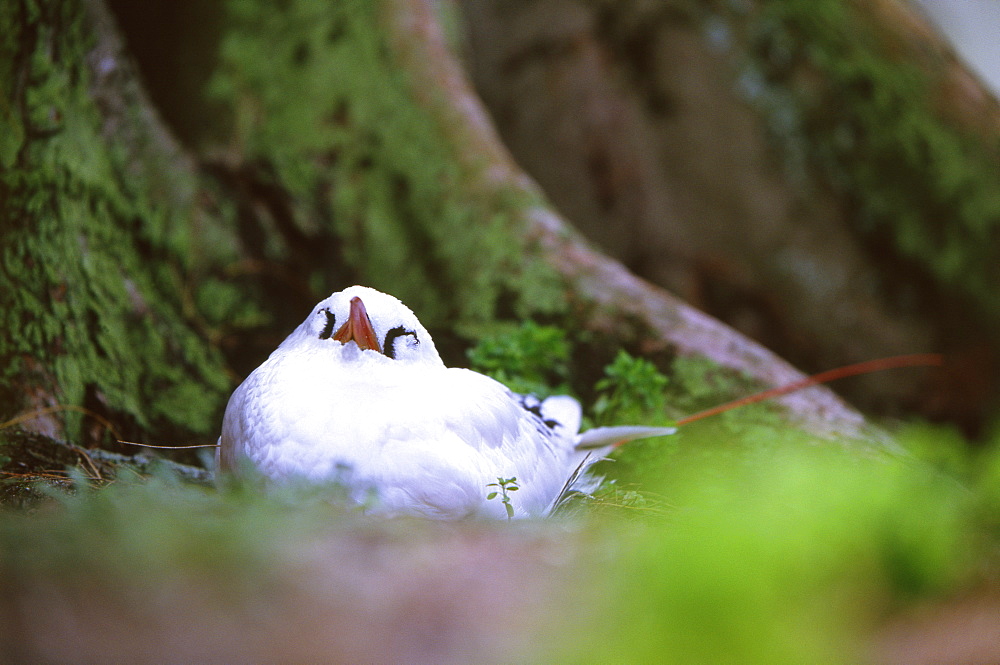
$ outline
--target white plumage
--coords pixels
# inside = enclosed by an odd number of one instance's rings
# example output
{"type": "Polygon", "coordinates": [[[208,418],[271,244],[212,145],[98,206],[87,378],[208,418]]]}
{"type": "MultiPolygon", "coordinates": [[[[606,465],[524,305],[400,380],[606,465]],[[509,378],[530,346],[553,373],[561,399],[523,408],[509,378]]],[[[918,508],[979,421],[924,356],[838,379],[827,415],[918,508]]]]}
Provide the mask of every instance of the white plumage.
{"type": "Polygon", "coordinates": [[[445,367],[428,332],[398,299],[366,287],[353,286],[318,303],[304,322],[235,390],[226,409],[218,457],[220,470],[238,470],[246,459],[265,475],[275,479],[337,480],[348,486],[357,502],[370,502],[376,512],[414,514],[438,518],[459,518],[472,515],[507,516],[500,500],[487,501],[488,484],[516,476],[519,489],[509,494],[515,517],[546,515],[580,466],[597,460],[605,447],[624,440],[673,433],[671,428],[598,428],[579,435],[581,412],[576,400],[562,395],[541,401],[514,393],[495,380],[471,370],[445,367]]]}

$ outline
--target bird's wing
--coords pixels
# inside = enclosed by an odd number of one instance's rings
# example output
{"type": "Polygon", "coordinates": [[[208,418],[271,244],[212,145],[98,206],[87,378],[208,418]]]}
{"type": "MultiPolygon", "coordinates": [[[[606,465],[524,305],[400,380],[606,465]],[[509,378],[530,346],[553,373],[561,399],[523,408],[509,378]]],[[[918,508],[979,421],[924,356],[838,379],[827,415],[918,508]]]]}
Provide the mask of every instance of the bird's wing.
{"type": "MultiPolygon", "coordinates": [[[[527,515],[542,515],[556,497],[566,478],[572,471],[576,430],[579,419],[579,405],[571,398],[551,398],[542,402],[529,396],[514,394],[501,384],[486,376],[464,369],[448,369],[446,383],[451,394],[447,401],[452,405],[447,418],[451,430],[476,450],[482,461],[486,483],[494,483],[500,478],[516,477],[519,489],[511,496],[516,513],[527,515]],[[569,426],[556,422],[556,418],[569,421],[569,426]]],[[[494,500],[489,508],[500,508],[499,502],[494,500]]]]}

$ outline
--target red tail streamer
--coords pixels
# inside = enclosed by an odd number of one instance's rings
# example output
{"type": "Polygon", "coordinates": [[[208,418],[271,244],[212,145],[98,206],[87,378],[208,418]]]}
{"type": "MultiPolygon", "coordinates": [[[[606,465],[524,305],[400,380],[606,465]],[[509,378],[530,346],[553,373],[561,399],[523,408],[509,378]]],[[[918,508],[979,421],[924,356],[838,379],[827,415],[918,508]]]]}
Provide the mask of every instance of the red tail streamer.
{"type": "Polygon", "coordinates": [[[679,419],[676,425],[681,426],[708,417],[723,413],[730,410],[781,396],[812,386],[843,378],[885,370],[913,366],[939,366],[944,363],[941,354],[911,354],[866,361],[822,372],[792,383],[758,393],[679,419]]]}

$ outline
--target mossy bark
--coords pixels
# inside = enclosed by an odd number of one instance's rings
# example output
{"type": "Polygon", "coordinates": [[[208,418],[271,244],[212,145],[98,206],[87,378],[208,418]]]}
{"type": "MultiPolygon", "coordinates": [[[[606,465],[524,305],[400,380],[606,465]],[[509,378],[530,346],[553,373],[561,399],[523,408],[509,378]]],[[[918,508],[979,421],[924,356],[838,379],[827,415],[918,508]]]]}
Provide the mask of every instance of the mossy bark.
{"type": "Polygon", "coordinates": [[[938,350],[949,357],[940,373],[877,375],[851,384],[850,396],[871,409],[897,414],[913,411],[974,426],[990,419],[1000,392],[997,299],[1000,223],[1000,108],[906,2],[838,0],[753,0],[749,2],[556,0],[512,4],[501,0],[462,0],[468,19],[467,60],[478,89],[517,160],[548,191],[555,207],[631,269],[813,371],[904,352],[938,350]]]}
{"type": "MultiPolygon", "coordinates": [[[[422,0],[336,3],[231,1],[211,91],[216,108],[227,109],[231,132],[196,159],[177,146],[143,93],[101,0],[23,0],[0,8],[2,80],[13,102],[2,108],[2,293],[3,419],[29,413],[31,429],[83,443],[110,440],[107,432],[164,443],[213,439],[229,387],[267,354],[313,301],[351,282],[363,282],[400,296],[434,329],[470,339],[499,321],[543,316],[578,330],[597,331],[616,345],[705,358],[771,386],[801,377],[786,362],[636,277],[589,246],[549,209],[542,194],[509,158],[467,82],[441,28],[442,5],[422,0]]],[[[811,429],[857,431],[863,420],[824,389],[811,389],[785,402],[811,429]]]]}
{"type": "MultiPolygon", "coordinates": [[[[769,385],[791,382],[802,376],[775,355],[665,293],[646,284],[592,248],[552,210],[535,184],[514,164],[470,86],[441,25],[441,5],[421,0],[393,0],[380,3],[343,3],[336,11],[296,2],[280,10],[253,2],[239,3],[239,20],[223,45],[223,68],[216,87],[237,111],[235,144],[243,147],[250,160],[276,158],[276,176],[296,195],[302,220],[318,209],[334,223],[348,248],[345,257],[365,282],[398,294],[435,327],[447,325],[469,335],[503,317],[558,316],[569,327],[600,332],[615,344],[703,357],[769,385]],[[282,35],[297,35],[283,44],[282,35]]],[[[788,398],[785,403],[815,430],[837,429],[857,434],[862,419],[822,388],[788,398]]]]}
{"type": "Polygon", "coordinates": [[[6,96],[0,111],[0,215],[2,267],[0,274],[0,385],[3,391],[0,421],[26,410],[38,411],[30,425],[53,436],[85,439],[80,408],[112,417],[121,435],[156,431],[162,436],[209,433],[228,384],[222,358],[206,341],[185,301],[201,262],[200,210],[195,206],[196,170],[159,125],[137,82],[102,5],[98,2],[26,0],[0,6],[0,85],[6,96]]]}

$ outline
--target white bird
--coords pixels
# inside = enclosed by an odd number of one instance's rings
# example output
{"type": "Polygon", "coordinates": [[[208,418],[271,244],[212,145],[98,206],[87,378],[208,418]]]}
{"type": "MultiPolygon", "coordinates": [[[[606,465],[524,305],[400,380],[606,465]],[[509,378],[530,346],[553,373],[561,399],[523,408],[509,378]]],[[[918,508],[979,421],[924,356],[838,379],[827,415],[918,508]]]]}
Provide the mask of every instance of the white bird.
{"type": "Polygon", "coordinates": [[[394,297],[366,287],[354,286],[328,296],[234,392],[226,408],[217,462],[221,470],[237,471],[248,461],[268,478],[342,482],[349,487],[354,500],[386,514],[414,514],[437,518],[476,516],[508,517],[500,496],[488,497],[498,479],[516,478],[517,491],[506,493],[515,517],[546,515],[586,468],[614,444],[637,438],[673,434],[674,428],[606,427],[579,433],[581,410],[578,401],[565,395],[542,400],[514,393],[494,379],[470,370],[445,367],[430,336],[411,310],[394,297]]]}

